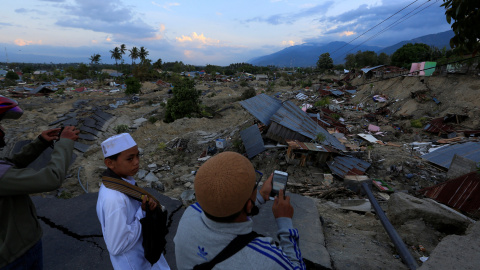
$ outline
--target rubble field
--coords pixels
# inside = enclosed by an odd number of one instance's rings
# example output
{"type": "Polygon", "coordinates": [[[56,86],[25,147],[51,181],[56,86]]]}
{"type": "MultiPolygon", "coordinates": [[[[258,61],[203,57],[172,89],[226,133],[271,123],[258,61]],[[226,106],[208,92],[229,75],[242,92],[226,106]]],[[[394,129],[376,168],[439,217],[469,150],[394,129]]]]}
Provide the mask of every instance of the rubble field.
{"type": "MultiPolygon", "coordinates": [[[[63,95],[37,96],[17,99],[26,113],[17,121],[5,120],[1,124],[6,130],[7,147],[2,150],[4,156],[10,154],[15,143],[36,138],[43,130],[58,126],[58,119],[69,118],[80,126],[86,126],[87,119],[98,119],[97,135],[82,131],[85,136],[75,150],[76,158],[69,170],[68,177],[60,190],[43,194],[43,196],[57,196],[68,199],[89,192],[97,192],[101,183],[100,175],[105,168],[99,144],[105,139],[117,133],[120,126],[126,125],[141,149],[141,170],[136,176],[140,186],[154,188],[165,195],[180,200],[186,205],[194,202],[193,175],[209,154],[221,151],[245,152],[239,132],[258,122],[240,103],[239,99],[245,88],[234,83],[198,82],[196,88],[204,93],[201,98],[202,103],[214,111],[211,117],[179,119],[172,123],[162,122],[164,106],[170,96],[168,88],[158,86],[154,83],[147,82],[142,85],[142,93],[134,100],[120,92],[99,91],[67,92],[63,95]],[[226,148],[215,148],[217,139],[225,139],[226,148]],[[99,111],[109,116],[98,120],[99,111]]],[[[458,230],[444,229],[441,213],[410,216],[399,210],[405,203],[399,198],[405,194],[424,200],[419,190],[447,181],[447,171],[420,158],[436,143],[417,146],[411,143],[431,143],[444,138],[450,144],[468,141],[478,141],[477,137],[464,135],[463,130],[480,130],[480,81],[476,75],[449,75],[428,77],[399,77],[381,81],[366,81],[362,78],[355,78],[350,84],[357,87],[355,93],[330,97],[330,110],[336,112],[346,129],[340,140],[352,156],[371,163],[365,173],[371,179],[380,179],[392,188],[393,193],[384,193],[372,187],[375,196],[419,265],[430,255],[443,238],[453,234],[464,235],[470,222],[459,221],[458,230]],[[459,115],[462,121],[451,124],[456,132],[430,133],[422,129],[431,120],[447,115],[459,115]],[[374,143],[359,138],[356,134],[370,134],[382,142],[374,143]],[[386,102],[374,101],[374,95],[385,98],[386,102]],[[379,128],[380,133],[369,131],[369,125],[379,128]],[[412,126],[415,120],[423,121],[421,127],[412,126]]],[[[323,224],[326,245],[334,269],[407,269],[372,208],[348,209],[348,205],[367,198],[361,191],[355,192],[345,187],[343,178],[334,175],[327,165],[307,161],[303,164],[287,159],[287,145],[266,139],[267,149],[251,159],[256,169],[268,175],[277,169],[290,173],[287,191],[314,198],[323,224]]],[[[314,104],[323,97],[315,88],[337,88],[338,76],[312,77],[314,85],[306,90],[282,85],[281,79],[276,81],[273,91],[265,93],[283,101],[289,100],[297,105],[314,104]],[[296,96],[301,92],[308,97],[300,100],[296,96]]],[[[253,81],[248,83],[260,94],[266,91],[267,83],[253,81]]]]}

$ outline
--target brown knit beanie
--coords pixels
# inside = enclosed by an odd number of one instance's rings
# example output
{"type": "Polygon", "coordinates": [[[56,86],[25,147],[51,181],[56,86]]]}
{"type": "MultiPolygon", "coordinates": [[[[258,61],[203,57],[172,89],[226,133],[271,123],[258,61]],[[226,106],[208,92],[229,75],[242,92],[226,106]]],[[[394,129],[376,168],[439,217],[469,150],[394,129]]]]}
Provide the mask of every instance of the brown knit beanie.
{"type": "Polygon", "coordinates": [[[246,157],[234,152],[223,152],[211,158],[200,167],[196,175],[194,183],[195,192],[197,201],[205,212],[215,217],[226,217],[234,214],[240,211],[244,206],[248,199],[252,194],[255,183],[255,171],[252,164],[246,157]]]}

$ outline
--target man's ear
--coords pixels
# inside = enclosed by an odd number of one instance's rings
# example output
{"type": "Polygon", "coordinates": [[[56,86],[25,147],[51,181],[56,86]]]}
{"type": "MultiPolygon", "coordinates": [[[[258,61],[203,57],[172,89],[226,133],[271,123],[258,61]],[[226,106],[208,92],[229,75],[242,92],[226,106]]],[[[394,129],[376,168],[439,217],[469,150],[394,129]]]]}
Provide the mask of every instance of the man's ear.
{"type": "Polygon", "coordinates": [[[115,161],[109,158],[105,158],[104,161],[105,165],[110,169],[113,170],[115,167],[115,161]]]}

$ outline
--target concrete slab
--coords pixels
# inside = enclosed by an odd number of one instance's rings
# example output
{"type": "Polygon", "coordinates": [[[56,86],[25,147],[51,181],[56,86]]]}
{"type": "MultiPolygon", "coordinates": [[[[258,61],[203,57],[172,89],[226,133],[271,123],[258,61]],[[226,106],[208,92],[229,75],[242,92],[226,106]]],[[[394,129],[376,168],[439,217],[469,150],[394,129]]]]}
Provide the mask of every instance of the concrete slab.
{"type": "Polygon", "coordinates": [[[83,122],[83,125],[91,128],[96,128],[96,121],[92,118],[85,118],[83,122]]]}
{"type": "Polygon", "coordinates": [[[95,129],[85,126],[83,126],[79,128],[80,130],[81,131],[86,132],[92,134],[96,136],[99,134],[99,131],[95,129]]]}
{"type": "Polygon", "coordinates": [[[62,124],[65,126],[77,126],[79,122],[76,118],[73,118],[69,119],[63,122],[62,124]]]}
{"type": "MultiPolygon", "coordinates": [[[[300,237],[300,248],[303,258],[307,261],[307,265],[313,263],[317,268],[324,269],[332,269],[332,267],[329,254],[325,246],[325,241],[319,215],[313,199],[296,194],[288,193],[286,194],[291,197],[291,203],[294,208],[294,212],[293,223],[294,227],[298,229],[300,237]]],[[[271,208],[272,208],[273,201],[269,201],[260,208],[259,215],[253,217],[254,223],[254,230],[259,233],[273,238],[274,239],[278,239],[276,235],[277,227],[271,208]]]]}
{"type": "Polygon", "coordinates": [[[93,141],[97,140],[97,138],[91,134],[87,134],[81,133],[79,134],[79,138],[85,140],[89,141],[93,141]]]}
{"type": "Polygon", "coordinates": [[[112,119],[113,115],[109,113],[99,110],[97,110],[96,112],[95,110],[95,115],[96,115],[100,117],[106,121],[108,121],[111,117],[112,119]]]}
{"type": "Polygon", "coordinates": [[[84,144],[77,141],[77,142],[74,143],[74,148],[79,151],[83,153],[85,153],[88,149],[90,146],[91,145],[84,144]]]}
{"type": "MultiPolygon", "coordinates": [[[[44,230],[43,240],[44,256],[44,263],[45,269],[113,269],[110,262],[109,255],[104,242],[99,222],[96,213],[96,204],[99,193],[89,193],[68,200],[53,198],[44,198],[35,195],[32,199],[37,209],[37,213],[44,230]]],[[[145,188],[154,196],[167,208],[169,215],[168,223],[169,231],[166,237],[167,242],[165,252],[165,257],[171,268],[176,269],[174,246],[173,240],[180,219],[183,214],[184,209],[180,201],[166,197],[153,189],[145,188]]]]}
{"type": "Polygon", "coordinates": [[[480,241],[478,241],[480,234],[480,223],[478,222],[469,229],[466,235],[449,235],[444,238],[431,253],[429,259],[418,269],[423,270],[452,269],[478,269],[480,264],[480,241]]]}

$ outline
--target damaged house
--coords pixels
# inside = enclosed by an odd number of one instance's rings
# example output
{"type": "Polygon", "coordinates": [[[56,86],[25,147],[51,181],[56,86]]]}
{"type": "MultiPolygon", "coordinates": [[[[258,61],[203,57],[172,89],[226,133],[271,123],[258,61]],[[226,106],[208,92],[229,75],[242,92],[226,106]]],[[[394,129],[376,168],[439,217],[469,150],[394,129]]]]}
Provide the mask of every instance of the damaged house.
{"type": "MultiPolygon", "coordinates": [[[[319,140],[322,145],[332,147],[340,151],[345,151],[346,149],[344,145],[339,142],[336,138],[310,118],[308,114],[303,111],[291,101],[281,101],[265,94],[261,94],[251,98],[240,102],[243,107],[260,121],[265,127],[265,137],[283,144],[287,144],[287,140],[294,140],[302,142],[310,142],[319,140]]],[[[248,154],[249,146],[245,145],[248,154]]],[[[245,144],[246,139],[242,138],[245,144]]]]}

